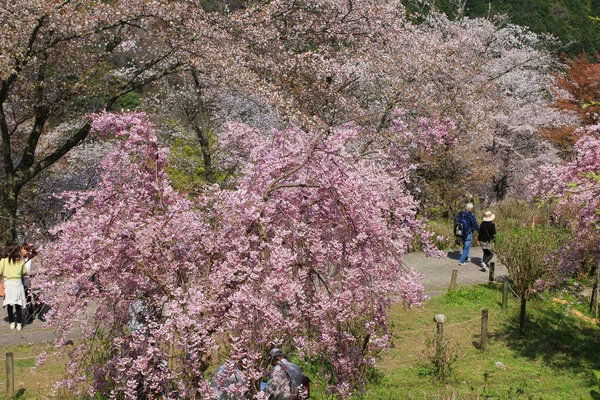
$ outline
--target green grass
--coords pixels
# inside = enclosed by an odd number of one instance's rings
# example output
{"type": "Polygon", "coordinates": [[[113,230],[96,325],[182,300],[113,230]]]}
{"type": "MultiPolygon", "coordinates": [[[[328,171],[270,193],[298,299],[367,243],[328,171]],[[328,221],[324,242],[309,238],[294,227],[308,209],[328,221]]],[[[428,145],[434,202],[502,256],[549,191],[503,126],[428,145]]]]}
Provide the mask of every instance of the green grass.
{"type": "Polygon", "coordinates": [[[34,399],[51,399],[50,393],[55,382],[63,378],[66,369],[67,359],[64,354],[53,354],[56,350],[51,346],[47,344],[39,344],[35,345],[24,344],[2,348],[0,368],[0,400],[9,399],[6,394],[7,386],[5,359],[7,353],[13,353],[14,363],[14,385],[15,399],[19,400],[34,399]],[[48,353],[47,360],[43,365],[36,367],[36,358],[43,352],[48,353]]]}
{"type": "MultiPolygon", "coordinates": [[[[590,391],[598,387],[592,370],[600,368],[600,327],[575,317],[569,311],[579,301],[565,294],[555,293],[529,302],[525,338],[518,338],[519,300],[514,298],[510,300],[506,312],[501,309],[502,296],[501,287],[488,288],[486,284],[469,288],[462,288],[432,300],[419,310],[406,310],[399,306],[393,307],[391,315],[395,328],[395,346],[381,360],[381,377],[367,385],[364,395],[355,397],[363,399],[584,399],[590,399],[590,391]],[[459,358],[453,365],[452,374],[446,382],[435,381],[424,355],[427,339],[433,338],[436,329],[433,317],[441,312],[448,317],[443,334],[456,348],[459,358]],[[481,326],[481,313],[484,308],[489,310],[489,342],[486,351],[480,350],[481,326]],[[561,296],[568,298],[569,304],[555,304],[551,298],[561,296]],[[506,369],[496,367],[495,362],[501,362],[506,369]]],[[[313,398],[326,398],[320,393],[313,398]]]]}
{"type": "MultiPolygon", "coordinates": [[[[477,285],[470,288],[462,287],[441,297],[434,298],[421,309],[408,310],[397,304],[390,310],[394,333],[394,346],[380,360],[381,370],[372,374],[363,394],[357,394],[354,399],[533,399],[537,400],[590,399],[592,390],[599,390],[593,370],[600,370],[600,327],[572,315],[573,309],[587,314],[588,304],[568,293],[558,292],[547,294],[529,302],[525,338],[518,338],[519,300],[513,297],[509,301],[507,310],[502,312],[502,286],[477,285]],[[443,335],[456,350],[459,358],[453,363],[450,377],[445,381],[436,380],[425,356],[426,342],[434,337],[436,325],[432,318],[441,312],[447,316],[443,335]],[[488,348],[484,351],[480,350],[481,314],[484,309],[489,310],[488,332],[489,336],[488,348]],[[563,298],[567,303],[556,303],[552,298],[563,298]],[[506,369],[496,367],[495,362],[501,362],[506,369]]],[[[46,345],[22,345],[3,349],[3,353],[13,352],[15,359],[15,391],[18,399],[48,399],[53,383],[62,377],[66,367],[65,355],[55,356],[52,348],[46,345]],[[33,373],[29,370],[36,364],[33,358],[43,351],[48,353],[48,361],[33,373]]],[[[327,399],[324,381],[315,381],[311,386],[311,399],[327,399]]],[[[4,367],[0,369],[0,399],[5,399],[6,371],[4,367]]],[[[312,375],[309,367],[304,370],[312,375]]]]}

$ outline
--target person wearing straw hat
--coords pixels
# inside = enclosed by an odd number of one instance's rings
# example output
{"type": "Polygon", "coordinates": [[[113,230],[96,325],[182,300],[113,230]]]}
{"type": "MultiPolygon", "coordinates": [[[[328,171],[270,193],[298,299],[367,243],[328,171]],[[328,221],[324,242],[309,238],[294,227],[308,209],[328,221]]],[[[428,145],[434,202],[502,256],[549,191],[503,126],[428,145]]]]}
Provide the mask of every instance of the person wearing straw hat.
{"type": "Polygon", "coordinates": [[[486,272],[489,267],[489,263],[493,257],[493,254],[491,250],[491,246],[493,242],[496,231],[494,222],[495,216],[492,212],[488,210],[484,214],[480,228],[478,240],[483,250],[483,255],[481,265],[481,271],[486,272]]]}

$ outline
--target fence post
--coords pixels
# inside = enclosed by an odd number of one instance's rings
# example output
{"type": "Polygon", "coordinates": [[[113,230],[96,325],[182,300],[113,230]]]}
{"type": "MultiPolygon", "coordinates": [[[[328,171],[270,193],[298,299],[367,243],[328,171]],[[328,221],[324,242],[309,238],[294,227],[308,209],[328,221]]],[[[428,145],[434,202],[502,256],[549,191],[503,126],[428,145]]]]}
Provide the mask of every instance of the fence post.
{"type": "Polygon", "coordinates": [[[598,287],[597,283],[594,283],[592,287],[592,288],[589,311],[591,315],[594,312],[595,300],[597,296],[598,291],[598,287]]]}
{"type": "Polygon", "coordinates": [[[487,348],[488,336],[487,328],[488,318],[488,310],[486,309],[487,310],[482,310],[482,314],[481,335],[481,340],[480,347],[483,351],[487,348]]]}
{"type": "Polygon", "coordinates": [[[502,305],[502,309],[505,310],[507,309],[508,293],[509,289],[509,285],[508,281],[504,281],[503,284],[503,294],[502,305]]]}
{"type": "Polygon", "coordinates": [[[458,270],[453,270],[452,273],[450,286],[450,290],[455,290],[456,286],[457,276],[458,270]]]}
{"type": "Polygon", "coordinates": [[[443,333],[443,327],[444,323],[442,322],[437,322],[437,327],[436,346],[436,352],[438,356],[439,356],[441,352],[441,348],[443,333]]]}
{"type": "Polygon", "coordinates": [[[489,282],[491,285],[494,281],[495,277],[495,262],[490,262],[489,269],[489,282]]]}
{"type": "Polygon", "coordinates": [[[6,380],[7,396],[10,400],[14,398],[14,359],[13,354],[13,352],[6,353],[6,380]]]}
{"type": "Polygon", "coordinates": [[[594,289],[592,292],[592,302],[594,309],[594,318],[598,319],[598,286],[600,283],[600,263],[599,261],[596,265],[596,282],[594,285],[594,289]]]}

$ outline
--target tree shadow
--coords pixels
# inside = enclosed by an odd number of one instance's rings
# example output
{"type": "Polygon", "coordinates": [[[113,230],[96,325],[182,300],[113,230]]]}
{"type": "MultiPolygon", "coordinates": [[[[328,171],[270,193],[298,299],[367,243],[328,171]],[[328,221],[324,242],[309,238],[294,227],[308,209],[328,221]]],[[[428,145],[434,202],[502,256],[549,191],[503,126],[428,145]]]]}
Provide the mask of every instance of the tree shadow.
{"type": "Polygon", "coordinates": [[[588,371],[590,376],[590,385],[593,385],[591,369],[600,369],[600,360],[597,353],[600,348],[600,330],[586,322],[566,318],[563,311],[556,309],[535,309],[532,313],[533,305],[529,301],[524,338],[519,337],[519,312],[515,314],[504,328],[496,332],[496,336],[506,342],[507,346],[530,360],[539,360],[553,368],[575,371],[580,372],[584,370],[588,371]]]}

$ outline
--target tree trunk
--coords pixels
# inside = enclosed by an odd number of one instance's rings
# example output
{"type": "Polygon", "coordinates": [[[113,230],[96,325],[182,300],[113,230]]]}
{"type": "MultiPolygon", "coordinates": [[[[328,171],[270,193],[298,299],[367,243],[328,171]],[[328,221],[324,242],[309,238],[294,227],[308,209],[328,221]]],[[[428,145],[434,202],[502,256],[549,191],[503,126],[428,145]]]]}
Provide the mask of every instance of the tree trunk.
{"type": "Polygon", "coordinates": [[[520,318],[519,325],[519,333],[520,337],[524,337],[525,331],[525,324],[526,308],[526,304],[527,300],[526,300],[525,296],[521,296],[520,318]]]}
{"type": "Polygon", "coordinates": [[[7,179],[2,185],[0,196],[0,238],[4,244],[11,243],[15,243],[17,239],[16,227],[17,225],[17,204],[18,190],[11,183],[11,179],[7,179]]]}
{"type": "Polygon", "coordinates": [[[212,158],[209,146],[210,146],[210,140],[208,131],[207,127],[203,129],[196,129],[197,136],[200,143],[203,156],[204,172],[204,176],[206,181],[210,183],[215,183],[216,181],[212,162],[212,158]]]}

